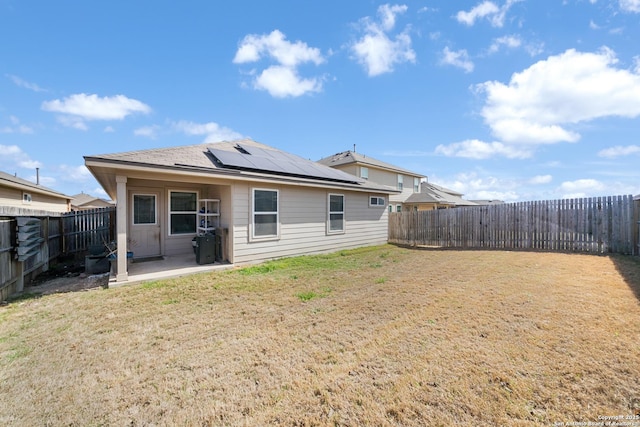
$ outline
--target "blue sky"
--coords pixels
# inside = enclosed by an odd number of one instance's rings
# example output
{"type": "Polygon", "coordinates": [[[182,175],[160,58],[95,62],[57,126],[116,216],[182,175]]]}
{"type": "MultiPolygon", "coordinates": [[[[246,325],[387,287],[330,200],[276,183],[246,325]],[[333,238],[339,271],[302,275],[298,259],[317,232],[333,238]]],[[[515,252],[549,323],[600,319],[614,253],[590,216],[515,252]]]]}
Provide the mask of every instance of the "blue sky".
{"type": "Polygon", "coordinates": [[[313,160],[354,148],[359,152],[427,176],[430,181],[465,193],[465,198],[516,201],[640,193],[640,0],[582,0],[408,1],[387,3],[367,0],[281,1],[70,1],[0,0],[0,170],[35,181],[35,168],[39,167],[41,184],[67,194],[86,193],[104,197],[104,192],[86,169],[82,156],[181,145],[246,137],[313,160]]]}

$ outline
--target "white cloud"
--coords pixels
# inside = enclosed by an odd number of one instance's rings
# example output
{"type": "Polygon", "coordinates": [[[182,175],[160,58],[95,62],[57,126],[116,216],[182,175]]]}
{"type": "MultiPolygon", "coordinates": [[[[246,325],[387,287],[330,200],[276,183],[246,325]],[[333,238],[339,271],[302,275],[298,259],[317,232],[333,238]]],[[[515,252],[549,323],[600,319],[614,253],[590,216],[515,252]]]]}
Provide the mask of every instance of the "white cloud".
{"type": "Polygon", "coordinates": [[[12,80],[13,83],[18,86],[21,87],[31,90],[35,92],[46,92],[46,90],[38,86],[37,84],[29,82],[17,76],[9,74],[5,74],[5,76],[12,80]]]}
{"type": "Polygon", "coordinates": [[[405,13],[407,9],[407,5],[396,5],[390,6],[386,4],[378,7],[378,14],[380,18],[380,22],[373,21],[368,17],[361,19],[360,23],[364,29],[364,35],[357,41],[351,45],[351,50],[355,57],[356,61],[364,67],[370,77],[394,71],[395,65],[407,62],[414,63],[416,59],[416,55],[411,46],[412,42],[409,32],[410,27],[406,27],[403,31],[392,38],[389,34],[395,26],[397,15],[405,13]]]}
{"type": "Polygon", "coordinates": [[[72,95],[62,100],[57,99],[43,102],[41,106],[42,110],[47,111],[65,114],[64,118],[59,120],[62,124],[79,129],[86,129],[85,120],[121,120],[130,115],[136,113],[147,114],[151,112],[151,108],[147,105],[137,100],[129,98],[123,95],[118,95],[111,97],[99,97],[94,94],[89,95],[81,93],[72,95]]]}
{"type": "Polygon", "coordinates": [[[111,126],[106,126],[103,131],[103,132],[107,133],[111,133],[115,132],[115,128],[111,126]]]}
{"type": "Polygon", "coordinates": [[[502,27],[504,24],[505,18],[508,11],[512,5],[523,0],[507,0],[503,6],[499,8],[493,1],[484,1],[475,6],[469,11],[459,11],[456,15],[457,21],[468,26],[473,26],[477,20],[487,18],[493,27],[502,27]]]}
{"type": "Polygon", "coordinates": [[[299,41],[292,43],[286,40],[286,36],[278,30],[274,30],[269,35],[248,35],[243,39],[233,60],[234,63],[240,64],[250,62],[256,62],[265,56],[270,57],[283,66],[292,67],[296,67],[302,63],[312,62],[318,65],[325,61],[319,49],[310,47],[305,43],[299,41]]]}
{"type": "Polygon", "coordinates": [[[592,20],[590,20],[589,27],[593,30],[598,30],[602,28],[598,25],[592,20]]]}
{"type": "MultiPolygon", "coordinates": [[[[303,78],[299,76],[298,67],[303,64],[308,63],[319,65],[326,62],[319,49],[310,47],[305,43],[298,41],[292,43],[286,40],[286,36],[277,29],[266,35],[248,35],[242,40],[232,63],[243,64],[257,62],[264,58],[269,58],[278,64],[266,68],[253,79],[253,88],[261,90],[265,90],[275,97],[295,97],[314,92],[322,91],[322,78],[303,78]]],[[[252,75],[258,74],[252,71],[252,75]]]]}
{"type": "Polygon", "coordinates": [[[630,12],[639,13],[640,11],[640,0],[621,0],[619,1],[620,7],[623,11],[630,12]]]}
{"type": "Polygon", "coordinates": [[[22,151],[22,149],[16,145],[0,145],[0,165],[2,165],[2,169],[12,168],[16,166],[27,169],[35,169],[36,167],[40,167],[43,165],[38,161],[32,160],[29,155],[22,151]]]}
{"type": "Polygon", "coordinates": [[[484,17],[497,14],[500,11],[497,5],[491,1],[484,1],[471,9],[470,11],[459,11],[456,16],[456,18],[459,22],[464,24],[470,26],[474,25],[475,21],[484,17]]]}
{"type": "Polygon", "coordinates": [[[542,184],[546,184],[550,183],[553,179],[553,177],[552,176],[547,174],[548,175],[539,175],[532,178],[528,181],[531,184],[537,185],[542,184]]]}
{"type": "Polygon", "coordinates": [[[446,46],[443,50],[443,54],[440,63],[446,65],[452,65],[459,68],[463,69],[467,73],[472,72],[474,68],[474,64],[469,58],[468,54],[466,50],[452,51],[446,46]]]}
{"type": "Polygon", "coordinates": [[[512,35],[510,36],[506,36],[500,37],[495,39],[489,48],[489,52],[490,54],[498,52],[503,46],[510,49],[514,49],[519,47],[522,45],[522,41],[519,36],[512,35]]]}
{"type": "Polygon", "coordinates": [[[562,198],[582,198],[604,193],[608,190],[607,186],[601,182],[593,179],[580,179],[573,181],[565,181],[558,187],[558,191],[561,195],[562,198]]]}
{"type": "Polygon", "coordinates": [[[520,187],[516,179],[502,179],[491,176],[481,176],[476,172],[466,172],[457,174],[452,181],[443,180],[442,185],[464,194],[464,198],[468,200],[493,200],[514,201],[520,199],[516,190],[520,187]]]}
{"type": "Polygon", "coordinates": [[[514,159],[522,159],[531,157],[532,153],[529,149],[521,147],[507,145],[500,142],[492,142],[488,143],[474,139],[447,145],[438,145],[435,149],[435,153],[450,157],[459,157],[477,159],[485,159],[497,156],[502,156],[514,159]]]}
{"type": "Polygon", "coordinates": [[[385,31],[391,31],[395,26],[396,20],[396,16],[399,14],[405,13],[408,9],[406,5],[395,5],[391,6],[388,4],[383,4],[378,9],[378,13],[381,19],[381,28],[385,31]]]}
{"type": "Polygon", "coordinates": [[[10,134],[11,133],[30,134],[34,133],[32,128],[21,123],[19,119],[15,116],[12,115],[8,117],[12,125],[8,126],[0,127],[0,133],[10,134]]]}
{"type": "Polygon", "coordinates": [[[63,181],[74,182],[82,181],[86,181],[92,179],[92,175],[90,171],[84,165],[76,166],[71,166],[63,164],[60,167],[60,174],[59,174],[63,181]]]}
{"type": "Polygon", "coordinates": [[[616,68],[617,60],[613,51],[605,47],[596,53],[583,53],[570,49],[563,53],[538,62],[522,72],[513,74],[508,85],[493,80],[475,86],[478,91],[487,95],[481,114],[495,136],[507,143],[529,143],[534,144],[578,141],[580,135],[568,127],[575,124],[603,117],[614,116],[634,118],[640,115],[640,75],[627,70],[616,68]]]}
{"type": "Polygon", "coordinates": [[[146,126],[135,129],[133,133],[134,133],[135,136],[140,136],[147,137],[151,139],[156,139],[157,135],[157,133],[160,129],[160,127],[156,125],[151,125],[153,126],[146,126]]]}
{"type": "Polygon", "coordinates": [[[295,97],[314,92],[321,92],[322,88],[322,79],[317,78],[305,79],[300,77],[296,69],[283,66],[272,66],[264,69],[260,75],[255,78],[254,84],[254,88],[268,91],[272,97],[283,98],[290,96],[295,97]]]}
{"type": "Polygon", "coordinates": [[[599,157],[614,158],[618,157],[631,155],[640,153],[640,146],[636,145],[631,145],[629,146],[616,146],[601,150],[598,154],[599,157]]]}
{"type": "Polygon", "coordinates": [[[73,116],[57,116],[56,120],[61,124],[67,127],[85,131],[89,128],[81,117],[73,116]]]}
{"type": "Polygon", "coordinates": [[[204,142],[205,143],[224,141],[229,141],[243,138],[243,135],[229,128],[221,126],[214,122],[210,122],[202,124],[186,121],[180,121],[173,124],[174,129],[187,135],[195,135],[193,136],[206,135],[204,142]]]}

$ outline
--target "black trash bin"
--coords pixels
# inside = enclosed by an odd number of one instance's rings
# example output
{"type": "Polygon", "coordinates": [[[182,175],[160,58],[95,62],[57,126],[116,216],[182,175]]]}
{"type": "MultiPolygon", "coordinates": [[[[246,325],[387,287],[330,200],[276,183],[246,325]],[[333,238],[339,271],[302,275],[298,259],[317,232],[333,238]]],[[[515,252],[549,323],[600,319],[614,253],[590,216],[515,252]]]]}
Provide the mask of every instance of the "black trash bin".
{"type": "Polygon", "coordinates": [[[199,264],[205,264],[214,263],[216,258],[215,243],[215,235],[211,234],[204,234],[196,237],[196,244],[195,248],[196,252],[196,262],[199,264]]]}

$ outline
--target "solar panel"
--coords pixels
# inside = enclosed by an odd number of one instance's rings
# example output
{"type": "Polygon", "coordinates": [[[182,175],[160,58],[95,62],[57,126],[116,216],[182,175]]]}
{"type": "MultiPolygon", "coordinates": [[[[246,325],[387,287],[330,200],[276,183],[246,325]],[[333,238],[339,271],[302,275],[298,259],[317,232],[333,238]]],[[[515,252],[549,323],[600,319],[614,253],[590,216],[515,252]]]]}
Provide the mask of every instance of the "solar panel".
{"type": "Polygon", "coordinates": [[[276,150],[270,150],[252,146],[244,146],[237,143],[235,152],[213,148],[209,148],[209,152],[223,167],[235,169],[267,172],[278,175],[302,177],[357,184],[365,181],[346,173],[317,163],[292,154],[276,150]]]}

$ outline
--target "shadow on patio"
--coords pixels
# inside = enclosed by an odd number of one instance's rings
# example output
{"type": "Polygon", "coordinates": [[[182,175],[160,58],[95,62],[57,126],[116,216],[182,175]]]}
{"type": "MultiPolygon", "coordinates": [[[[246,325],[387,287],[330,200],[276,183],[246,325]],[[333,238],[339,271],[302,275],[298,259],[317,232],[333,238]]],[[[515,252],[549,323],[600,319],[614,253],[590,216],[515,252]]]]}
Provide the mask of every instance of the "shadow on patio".
{"type": "Polygon", "coordinates": [[[130,284],[176,277],[197,273],[234,268],[234,264],[216,262],[211,264],[196,264],[195,256],[191,253],[171,256],[165,256],[159,259],[152,259],[146,260],[134,259],[128,262],[128,281],[116,282],[116,275],[115,266],[112,265],[108,287],[115,287],[130,284]]]}

